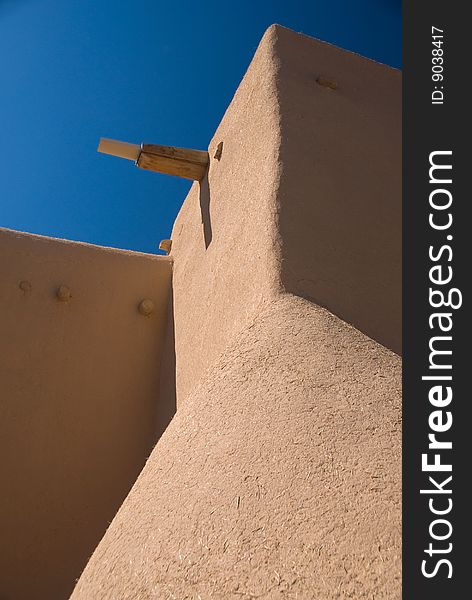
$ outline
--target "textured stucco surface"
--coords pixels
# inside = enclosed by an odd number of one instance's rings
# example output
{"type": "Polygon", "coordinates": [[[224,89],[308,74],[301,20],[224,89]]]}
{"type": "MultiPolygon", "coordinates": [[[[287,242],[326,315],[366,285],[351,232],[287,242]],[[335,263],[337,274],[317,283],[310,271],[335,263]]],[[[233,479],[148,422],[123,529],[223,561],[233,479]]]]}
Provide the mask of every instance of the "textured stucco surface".
{"type": "Polygon", "coordinates": [[[362,57],[274,25],[265,33],[252,62],[208,147],[211,159],[208,178],[192,187],[177,218],[172,232],[174,265],[174,303],[177,403],[182,401],[253,313],[283,290],[305,297],[328,309],[395,352],[401,351],[401,72],[362,57]],[[317,84],[318,77],[332,78],[339,86],[335,91],[317,84]],[[218,143],[223,142],[222,160],[213,159],[218,143]]]}
{"type": "Polygon", "coordinates": [[[0,475],[2,490],[0,498],[0,599],[62,599],[68,597],[82,569],[136,478],[150,452],[160,427],[159,368],[164,337],[172,265],[168,258],[142,255],[4,230],[0,230],[0,475]],[[137,306],[144,297],[155,302],[155,313],[148,318],[138,313],[137,306]],[[71,302],[61,302],[55,297],[59,285],[68,285],[72,294],[71,302]]]}
{"type": "Polygon", "coordinates": [[[176,219],[172,233],[174,265],[173,273],[177,404],[185,398],[232,338],[263,303],[276,295],[278,277],[277,201],[279,130],[277,95],[274,76],[274,36],[266,35],[257,52],[209,146],[210,162],[208,177],[202,182],[193,185],[176,219]],[[218,144],[223,141],[222,157],[219,161],[213,158],[218,144]]]}
{"type": "Polygon", "coordinates": [[[281,139],[279,158],[282,165],[278,194],[280,210],[279,227],[282,249],[281,276],[285,290],[307,298],[328,309],[395,352],[401,353],[402,222],[401,135],[402,129],[401,72],[286,29],[278,28],[275,46],[278,58],[277,89],[280,115],[281,139]],[[321,86],[316,81],[321,77],[337,83],[337,90],[321,86]]]}
{"type": "Polygon", "coordinates": [[[262,311],[225,350],[215,366],[186,399],[158,443],[137,482],[90,561],[73,594],[72,599],[204,599],[297,598],[306,600],[340,598],[390,600],[400,598],[401,522],[400,499],[401,456],[400,447],[400,358],[315,304],[292,295],[282,295],[262,311]]]}
{"type": "Polygon", "coordinates": [[[266,33],[246,75],[209,146],[210,157],[223,141],[221,161],[211,158],[208,180],[193,186],[173,227],[173,332],[175,339],[177,413],[155,448],[136,483],[89,562],[73,594],[72,599],[188,599],[313,598],[400,599],[401,518],[400,357],[385,346],[398,348],[400,298],[398,225],[401,205],[398,138],[390,122],[399,123],[399,75],[391,69],[274,26],[266,33]],[[332,75],[338,80],[338,90],[317,89],[316,77],[332,75]],[[357,171],[373,178],[360,193],[357,171]],[[369,173],[361,162],[369,156],[369,173]]]}

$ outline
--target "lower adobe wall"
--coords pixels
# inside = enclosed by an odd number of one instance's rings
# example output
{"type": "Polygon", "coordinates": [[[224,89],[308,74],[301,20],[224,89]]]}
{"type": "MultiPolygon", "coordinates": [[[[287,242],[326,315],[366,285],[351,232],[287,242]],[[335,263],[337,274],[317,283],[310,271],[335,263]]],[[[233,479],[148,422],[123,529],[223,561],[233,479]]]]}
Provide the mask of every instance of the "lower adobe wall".
{"type": "Polygon", "coordinates": [[[296,597],[302,600],[346,598],[388,600],[401,598],[401,363],[400,358],[325,310],[303,299],[287,294],[273,301],[230,344],[215,365],[184,402],[157,445],[138,480],[91,559],[74,592],[72,600],[170,598],[237,600],[264,597],[274,600],[296,597]]]}
{"type": "Polygon", "coordinates": [[[171,268],[170,259],[103,248],[4,230],[0,230],[0,479],[2,491],[0,498],[0,597],[18,600],[44,599],[57,600],[68,597],[82,569],[135,480],[154,444],[162,411],[159,402],[159,365],[161,360],[171,268]],[[154,301],[154,312],[148,318],[139,313],[138,305],[145,297],[154,301]],[[72,298],[59,300],[56,294],[61,285],[69,287],[72,298]]]}

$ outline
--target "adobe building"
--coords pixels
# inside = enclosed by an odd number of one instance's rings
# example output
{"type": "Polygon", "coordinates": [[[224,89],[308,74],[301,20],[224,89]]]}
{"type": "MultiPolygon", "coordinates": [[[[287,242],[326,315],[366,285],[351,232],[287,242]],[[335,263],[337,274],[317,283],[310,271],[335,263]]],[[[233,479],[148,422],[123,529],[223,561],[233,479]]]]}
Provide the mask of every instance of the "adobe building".
{"type": "Polygon", "coordinates": [[[104,600],[181,599],[399,599],[401,594],[401,96],[401,72],[278,26],[270,27],[209,146],[207,175],[193,184],[173,227],[169,256],[139,254],[4,230],[0,232],[1,423],[0,596],[3,600],[43,599],[104,600]]]}

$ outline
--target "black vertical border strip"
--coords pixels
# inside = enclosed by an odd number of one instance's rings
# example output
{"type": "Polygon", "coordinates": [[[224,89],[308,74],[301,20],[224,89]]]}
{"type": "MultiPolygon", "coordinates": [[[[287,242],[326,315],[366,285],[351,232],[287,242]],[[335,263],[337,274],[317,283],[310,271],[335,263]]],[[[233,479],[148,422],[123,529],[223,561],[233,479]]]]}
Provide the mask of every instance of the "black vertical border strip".
{"type": "MultiPolygon", "coordinates": [[[[471,193],[467,186],[472,169],[468,162],[472,152],[468,145],[472,121],[467,99],[471,83],[470,22],[466,15],[467,3],[442,2],[435,0],[403,0],[403,307],[403,356],[404,360],[403,395],[403,599],[408,600],[460,599],[469,597],[469,547],[470,523],[472,519],[467,513],[472,504],[468,483],[472,457],[472,436],[469,406],[472,400],[466,379],[469,367],[468,335],[472,333],[466,284],[472,270],[472,258],[468,238],[472,238],[472,219],[467,219],[472,204],[471,193]],[[436,517],[429,511],[429,497],[419,493],[420,489],[428,488],[428,474],[421,471],[421,455],[428,451],[428,416],[435,408],[428,402],[428,391],[433,383],[420,380],[428,372],[429,352],[428,342],[433,334],[428,322],[429,315],[434,311],[429,304],[429,270],[433,264],[427,255],[430,245],[437,249],[449,243],[453,252],[452,261],[441,264],[453,266],[453,280],[449,287],[461,289],[464,304],[456,310],[450,309],[453,319],[452,338],[452,377],[453,399],[449,408],[453,416],[452,428],[441,436],[454,444],[452,450],[442,451],[442,461],[452,461],[452,512],[446,516],[454,527],[451,537],[443,542],[430,539],[429,526],[436,517]],[[447,232],[434,231],[429,225],[429,195],[433,188],[429,181],[429,154],[438,150],[452,150],[452,185],[446,186],[453,194],[453,225],[447,232]],[[444,29],[444,105],[432,105],[432,26],[444,29]],[[427,579],[421,572],[422,561],[427,558],[429,570],[439,558],[448,558],[452,565],[452,578],[447,577],[449,570],[443,565],[436,576],[427,579]],[[452,551],[447,554],[435,554],[432,559],[424,552],[431,542],[434,547],[445,549],[452,542],[452,551]],[[454,236],[451,241],[445,239],[447,234],[454,236]]],[[[439,481],[449,474],[437,473],[439,481]]]]}

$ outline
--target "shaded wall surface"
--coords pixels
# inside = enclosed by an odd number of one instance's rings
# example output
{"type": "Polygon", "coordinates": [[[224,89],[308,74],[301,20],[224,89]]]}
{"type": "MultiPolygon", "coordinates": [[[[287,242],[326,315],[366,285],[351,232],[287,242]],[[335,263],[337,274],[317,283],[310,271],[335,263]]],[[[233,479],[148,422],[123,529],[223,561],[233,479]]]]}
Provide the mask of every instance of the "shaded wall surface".
{"type": "Polygon", "coordinates": [[[374,339],[401,354],[402,222],[401,135],[402,127],[401,72],[286,29],[280,29],[276,43],[279,60],[278,91],[281,130],[280,161],[283,166],[278,194],[280,209],[279,229],[282,242],[281,278],[285,289],[324,306],[374,339]],[[336,85],[333,90],[326,82],[336,85]]]}
{"type": "Polygon", "coordinates": [[[83,567],[136,478],[153,446],[159,426],[159,373],[166,321],[167,302],[171,275],[171,264],[168,258],[142,255],[4,230],[0,230],[0,478],[2,490],[0,498],[0,598],[14,600],[38,598],[61,599],[68,597],[83,567]],[[146,297],[155,303],[154,313],[147,318],[138,312],[138,305],[146,297]],[[60,285],[69,286],[72,296],[69,302],[60,302],[55,294],[60,285]]]}
{"type": "Polygon", "coordinates": [[[395,234],[400,217],[400,180],[398,139],[390,121],[398,122],[400,107],[398,72],[276,26],[267,31],[249,68],[209,147],[211,161],[208,178],[191,189],[173,228],[173,304],[178,412],[157,444],[141,474],[91,558],[74,591],[72,599],[186,598],[191,599],[312,598],[400,599],[401,529],[400,494],[401,488],[400,357],[389,349],[397,347],[400,323],[400,241],[395,234]],[[372,184],[359,193],[357,170],[368,176],[362,160],[369,156],[372,184]],[[337,79],[338,89],[321,89],[318,77],[337,79]],[[218,143],[223,142],[222,159],[213,158],[218,143]],[[361,90],[370,85],[371,97],[361,90]],[[369,321],[365,303],[373,315],[369,321]]]}

